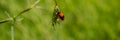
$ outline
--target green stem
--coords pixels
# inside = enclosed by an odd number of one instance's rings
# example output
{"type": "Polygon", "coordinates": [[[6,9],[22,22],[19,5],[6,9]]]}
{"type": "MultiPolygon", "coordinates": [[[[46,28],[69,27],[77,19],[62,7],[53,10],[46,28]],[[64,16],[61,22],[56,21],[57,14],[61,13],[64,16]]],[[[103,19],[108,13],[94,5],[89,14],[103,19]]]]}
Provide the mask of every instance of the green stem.
{"type": "MultiPolygon", "coordinates": [[[[20,12],[19,14],[12,18],[13,19],[15,20],[17,17],[30,10],[36,6],[40,1],[41,0],[37,0],[35,3],[28,8],[20,12]]],[[[1,19],[0,24],[3,23],[5,23],[11,21],[11,18],[7,18],[9,19],[2,20],[1,19]]]]}
{"type": "Polygon", "coordinates": [[[57,7],[58,3],[57,5],[57,0],[54,0],[54,1],[57,7]]]}

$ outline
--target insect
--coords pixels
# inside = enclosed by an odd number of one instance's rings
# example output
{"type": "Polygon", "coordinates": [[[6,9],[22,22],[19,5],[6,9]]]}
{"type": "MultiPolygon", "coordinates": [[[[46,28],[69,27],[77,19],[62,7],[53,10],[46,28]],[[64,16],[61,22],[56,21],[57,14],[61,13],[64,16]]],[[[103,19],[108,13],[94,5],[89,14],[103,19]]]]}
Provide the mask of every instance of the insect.
{"type": "Polygon", "coordinates": [[[61,12],[58,14],[60,19],[63,20],[64,20],[64,14],[61,12]]]}
{"type": "Polygon", "coordinates": [[[52,20],[52,25],[54,26],[56,23],[58,18],[59,19],[63,21],[64,21],[64,15],[58,8],[58,6],[56,6],[53,13],[52,20]]]}

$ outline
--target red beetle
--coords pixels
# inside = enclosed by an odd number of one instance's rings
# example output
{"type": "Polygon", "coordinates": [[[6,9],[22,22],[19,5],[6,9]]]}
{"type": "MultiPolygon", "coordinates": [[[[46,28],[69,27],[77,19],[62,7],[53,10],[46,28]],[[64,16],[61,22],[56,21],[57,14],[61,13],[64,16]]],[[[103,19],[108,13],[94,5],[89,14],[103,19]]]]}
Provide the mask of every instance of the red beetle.
{"type": "Polygon", "coordinates": [[[64,14],[59,10],[57,6],[56,6],[53,13],[52,22],[53,27],[56,23],[58,18],[63,21],[64,21],[64,14]]]}
{"type": "Polygon", "coordinates": [[[61,11],[58,15],[61,20],[64,20],[64,15],[61,11]]]}

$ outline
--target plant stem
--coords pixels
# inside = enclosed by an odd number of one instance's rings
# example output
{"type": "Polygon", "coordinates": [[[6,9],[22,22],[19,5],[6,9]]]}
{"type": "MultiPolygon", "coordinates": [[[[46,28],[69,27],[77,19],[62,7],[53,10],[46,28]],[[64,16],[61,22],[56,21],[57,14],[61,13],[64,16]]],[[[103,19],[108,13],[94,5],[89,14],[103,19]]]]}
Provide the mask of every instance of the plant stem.
{"type": "Polygon", "coordinates": [[[25,9],[18,14],[18,15],[14,17],[14,19],[26,12],[30,10],[36,6],[40,1],[41,0],[37,0],[34,4],[29,7],[30,8],[25,9]]]}
{"type": "Polygon", "coordinates": [[[57,0],[54,0],[54,1],[56,5],[55,6],[59,5],[57,4],[57,0]]]}
{"type": "Polygon", "coordinates": [[[14,40],[14,26],[12,24],[11,29],[11,40],[14,40]]]}
{"type": "Polygon", "coordinates": [[[0,24],[8,22],[12,20],[12,18],[7,18],[9,19],[2,20],[1,19],[0,24]]]}
{"type": "MultiPolygon", "coordinates": [[[[36,2],[28,8],[23,10],[24,11],[22,11],[17,15],[12,18],[13,19],[15,20],[17,17],[30,10],[36,6],[40,1],[41,0],[36,0],[36,2]]],[[[3,23],[5,23],[11,21],[11,18],[7,18],[9,19],[2,20],[1,19],[0,24],[3,23]]]]}

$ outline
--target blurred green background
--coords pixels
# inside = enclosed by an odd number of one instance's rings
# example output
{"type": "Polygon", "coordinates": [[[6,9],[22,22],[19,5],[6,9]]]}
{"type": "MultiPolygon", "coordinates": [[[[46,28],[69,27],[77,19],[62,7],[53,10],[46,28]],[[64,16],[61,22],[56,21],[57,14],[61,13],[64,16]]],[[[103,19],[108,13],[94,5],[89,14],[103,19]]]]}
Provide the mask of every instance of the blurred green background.
{"type": "MultiPolygon", "coordinates": [[[[25,13],[18,17],[16,23],[15,21],[14,32],[14,39],[17,40],[120,40],[120,4],[120,0],[57,0],[59,8],[63,12],[65,16],[65,20],[60,22],[60,24],[58,24],[55,26],[56,30],[53,30],[52,27],[51,23],[52,15],[54,8],[55,4],[53,0],[40,0],[40,1],[36,7],[25,13]]],[[[8,15],[12,16],[11,17],[15,16],[21,11],[31,6],[36,0],[0,0],[0,20],[3,20],[9,18],[8,15]]],[[[4,23],[0,24],[0,40],[11,40],[11,22],[6,22],[8,23],[4,23]]]]}

